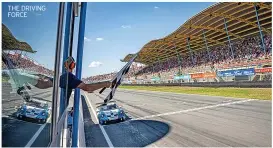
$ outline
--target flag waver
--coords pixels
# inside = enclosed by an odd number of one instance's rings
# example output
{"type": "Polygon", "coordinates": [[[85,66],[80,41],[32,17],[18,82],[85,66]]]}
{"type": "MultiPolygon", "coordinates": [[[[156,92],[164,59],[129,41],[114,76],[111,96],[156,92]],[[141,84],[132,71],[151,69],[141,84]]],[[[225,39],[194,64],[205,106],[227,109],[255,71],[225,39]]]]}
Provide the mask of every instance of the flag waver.
{"type": "MultiPolygon", "coordinates": [[[[139,54],[135,54],[125,66],[118,72],[112,80],[112,84],[110,88],[111,90],[108,96],[105,98],[104,103],[106,103],[112,99],[118,86],[121,84],[124,74],[125,76],[129,71],[130,67],[137,56],[139,54]]],[[[101,94],[106,88],[103,88],[99,93],[101,94]]]]}

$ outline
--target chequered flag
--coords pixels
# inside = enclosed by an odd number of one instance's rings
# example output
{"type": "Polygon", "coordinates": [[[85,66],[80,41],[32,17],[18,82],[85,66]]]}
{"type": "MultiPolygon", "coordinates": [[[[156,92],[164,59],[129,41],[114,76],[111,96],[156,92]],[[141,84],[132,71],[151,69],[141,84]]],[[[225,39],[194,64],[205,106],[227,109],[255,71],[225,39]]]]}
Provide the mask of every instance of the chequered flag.
{"type": "MultiPolygon", "coordinates": [[[[127,74],[129,70],[131,65],[137,56],[139,54],[135,54],[130,60],[116,75],[113,79],[112,82],[111,90],[108,96],[105,98],[104,103],[106,103],[110,101],[113,97],[118,86],[121,84],[123,76],[127,74]]],[[[99,93],[102,93],[105,89],[104,87],[99,93]]]]}

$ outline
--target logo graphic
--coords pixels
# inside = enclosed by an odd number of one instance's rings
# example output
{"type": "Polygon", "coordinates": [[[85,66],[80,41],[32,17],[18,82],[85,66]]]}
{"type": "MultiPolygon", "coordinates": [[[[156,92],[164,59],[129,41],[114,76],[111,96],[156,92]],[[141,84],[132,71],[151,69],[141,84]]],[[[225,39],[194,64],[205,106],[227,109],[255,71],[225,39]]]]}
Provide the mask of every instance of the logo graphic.
{"type": "Polygon", "coordinates": [[[28,12],[32,12],[38,15],[40,15],[39,11],[40,12],[42,12],[46,11],[46,9],[45,5],[8,5],[8,17],[15,18],[24,18],[28,17],[28,12]]]}

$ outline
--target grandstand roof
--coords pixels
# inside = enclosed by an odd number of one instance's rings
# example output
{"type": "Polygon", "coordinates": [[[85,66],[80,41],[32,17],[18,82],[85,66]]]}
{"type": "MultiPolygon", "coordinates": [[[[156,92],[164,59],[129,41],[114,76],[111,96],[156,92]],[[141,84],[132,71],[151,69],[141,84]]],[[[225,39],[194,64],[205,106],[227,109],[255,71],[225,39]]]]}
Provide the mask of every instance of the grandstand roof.
{"type": "MultiPolygon", "coordinates": [[[[177,52],[184,54],[186,54],[189,52],[187,39],[189,38],[189,41],[191,50],[196,51],[206,49],[204,38],[205,33],[206,40],[209,48],[210,47],[221,45],[227,45],[228,41],[227,32],[226,34],[225,28],[224,17],[226,20],[228,29],[228,33],[230,37],[231,41],[240,40],[248,36],[259,35],[259,31],[258,27],[257,22],[254,4],[253,2],[226,2],[222,3],[217,3],[211,6],[192,17],[188,20],[175,31],[167,36],[161,39],[151,41],[144,45],[140,51],[138,56],[135,61],[138,62],[149,65],[153,63],[158,62],[158,60],[163,61],[171,57],[177,56],[177,52]]],[[[271,26],[272,22],[272,2],[255,3],[258,6],[259,20],[264,34],[271,34],[272,30],[271,26]]],[[[129,61],[133,54],[129,54],[121,61],[125,62],[129,61]]]]}
{"type": "Polygon", "coordinates": [[[5,50],[19,50],[33,53],[37,51],[33,51],[32,47],[27,43],[25,42],[21,42],[16,39],[12,34],[10,30],[3,24],[2,25],[2,49],[5,50]]]}

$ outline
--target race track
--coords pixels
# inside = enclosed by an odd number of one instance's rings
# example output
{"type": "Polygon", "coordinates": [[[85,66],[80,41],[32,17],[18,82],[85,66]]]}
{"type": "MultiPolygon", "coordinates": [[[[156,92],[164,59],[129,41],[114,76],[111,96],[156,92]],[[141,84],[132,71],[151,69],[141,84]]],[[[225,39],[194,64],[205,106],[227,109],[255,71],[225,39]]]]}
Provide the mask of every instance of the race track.
{"type": "MultiPolygon", "coordinates": [[[[271,147],[271,101],[265,101],[219,97],[154,92],[125,90],[119,89],[116,93],[114,100],[125,110],[127,117],[126,122],[112,123],[100,127],[94,115],[97,106],[101,104],[110,90],[106,90],[101,96],[96,92],[90,94],[82,91],[82,96],[81,98],[83,109],[86,147],[106,147],[110,146],[119,147],[141,147],[145,146],[158,147],[219,147],[235,146],[238,147],[271,147]]],[[[44,147],[48,146],[50,135],[50,121],[45,124],[39,124],[32,122],[21,121],[13,117],[14,107],[20,104],[22,100],[19,96],[13,93],[6,93],[10,90],[4,86],[2,94],[2,111],[3,115],[2,120],[2,146],[7,147],[22,147],[26,146],[37,147],[44,147]],[[37,134],[40,129],[41,131],[37,134]]],[[[31,95],[34,99],[51,101],[52,97],[52,89],[41,90],[33,88],[31,95]]]]}
{"type": "MultiPolygon", "coordinates": [[[[17,119],[14,114],[16,111],[15,106],[19,107],[24,101],[21,96],[17,95],[12,89],[10,84],[6,83],[7,84],[2,84],[2,147],[23,147],[27,146],[36,147],[47,147],[49,143],[50,139],[50,120],[44,124],[39,124],[34,121],[26,121],[17,119]]],[[[52,88],[43,90],[32,87],[32,89],[29,93],[35,101],[36,100],[47,101],[51,107],[52,93],[52,88]]]]}
{"type": "Polygon", "coordinates": [[[83,112],[85,125],[85,130],[86,146],[91,147],[103,147],[107,146],[122,147],[141,147],[145,146],[158,147],[246,147],[271,147],[271,101],[265,101],[219,97],[166,93],[125,90],[120,89],[116,93],[114,99],[118,105],[122,106],[128,117],[127,122],[111,123],[107,125],[99,126],[94,114],[96,106],[100,104],[108,93],[108,90],[99,96],[97,92],[90,94],[86,93],[82,93],[83,112]]]}

